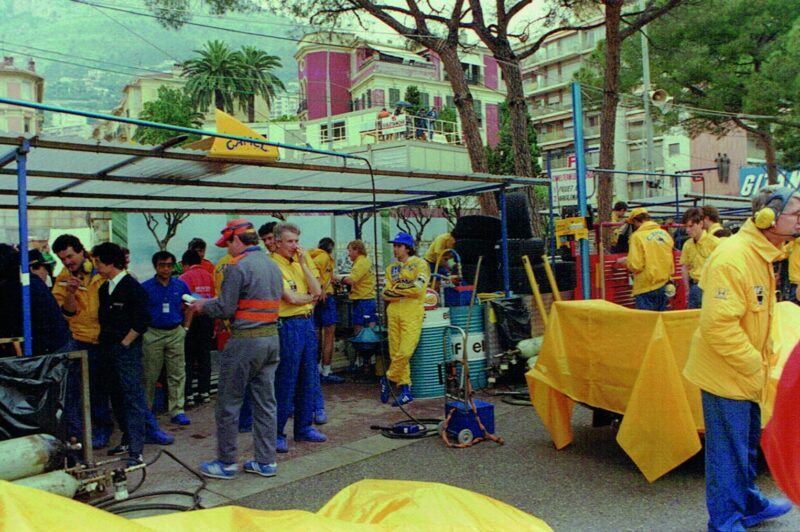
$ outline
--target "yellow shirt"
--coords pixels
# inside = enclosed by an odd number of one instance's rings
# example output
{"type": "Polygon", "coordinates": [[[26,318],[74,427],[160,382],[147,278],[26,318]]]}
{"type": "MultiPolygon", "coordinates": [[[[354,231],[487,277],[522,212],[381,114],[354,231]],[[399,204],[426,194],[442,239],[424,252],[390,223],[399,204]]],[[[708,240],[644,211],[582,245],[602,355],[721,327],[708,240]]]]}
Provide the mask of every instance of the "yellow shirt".
{"type": "Polygon", "coordinates": [[[792,284],[800,284],[800,238],[791,243],[791,249],[789,257],[789,264],[788,268],[789,272],[789,279],[792,284]]]}
{"type": "Polygon", "coordinates": [[[443,255],[443,251],[454,248],[455,240],[450,233],[445,233],[436,237],[431,244],[426,253],[424,258],[426,261],[435,265],[438,259],[440,261],[440,265],[446,265],[445,262],[453,255],[449,252],[443,255]]]}
{"type": "MultiPolygon", "coordinates": [[[[302,267],[298,261],[294,259],[291,262],[280,254],[275,253],[270,255],[279,267],[282,275],[284,289],[297,294],[310,294],[305,274],[302,267]]],[[[309,314],[313,308],[313,304],[309,303],[300,305],[291,304],[281,298],[279,310],[279,317],[288,317],[309,314]]]]}
{"type": "Polygon", "coordinates": [[[334,261],[330,254],[319,248],[316,248],[309,250],[307,256],[312,258],[314,264],[319,274],[319,281],[326,294],[333,294],[334,290],[332,281],[332,277],[334,266],[334,261]]]}
{"type": "Polygon", "coordinates": [[[414,305],[424,306],[425,296],[430,276],[430,271],[426,261],[416,256],[410,256],[406,262],[395,261],[388,266],[385,273],[386,285],[383,295],[390,297],[402,296],[403,298],[390,304],[394,305],[414,305]]]}
{"type": "Polygon", "coordinates": [[[214,279],[216,294],[221,294],[221,288],[224,277],[224,272],[227,267],[228,263],[232,260],[232,256],[229,254],[225,254],[216,264],[214,270],[214,279]]]}
{"type": "Polygon", "coordinates": [[[627,259],[627,268],[634,273],[632,292],[633,296],[652,291],[665,285],[674,272],[674,263],[672,251],[674,242],[671,236],[654,221],[646,221],[631,236],[629,242],[629,253],[627,259]]]}
{"type": "Polygon", "coordinates": [[[702,232],[700,239],[696,242],[691,237],[684,242],[680,258],[680,263],[688,268],[689,274],[694,281],[699,281],[703,266],[708,258],[719,243],[720,239],[706,232],[702,232]]]}
{"type": "Polygon", "coordinates": [[[783,253],[768,241],[750,218],[735,235],[722,241],[707,262],[700,285],[704,293],[699,326],[692,339],[687,362],[683,374],[690,381],[702,389],[721,397],[739,400],[760,401],[768,379],[770,366],[774,363],[770,329],[776,298],[775,294],[776,284],[771,264],[782,257],[783,253]]]}
{"type": "MultiPolygon", "coordinates": [[[[74,338],[79,341],[97,345],[100,331],[100,326],[98,317],[99,303],[99,288],[105,281],[102,277],[93,271],[92,273],[84,274],[78,289],[75,294],[77,308],[75,315],[71,316],[64,314],[74,338]]],[[[66,282],[72,274],[64,267],[55,280],[52,292],[59,306],[63,306],[64,302],[67,298],[67,288],[61,284],[66,282]]]]}
{"type": "Polygon", "coordinates": [[[376,280],[371,261],[365,255],[359,255],[353,264],[351,272],[347,277],[352,281],[351,290],[349,296],[350,300],[374,299],[376,296],[376,280]]]}

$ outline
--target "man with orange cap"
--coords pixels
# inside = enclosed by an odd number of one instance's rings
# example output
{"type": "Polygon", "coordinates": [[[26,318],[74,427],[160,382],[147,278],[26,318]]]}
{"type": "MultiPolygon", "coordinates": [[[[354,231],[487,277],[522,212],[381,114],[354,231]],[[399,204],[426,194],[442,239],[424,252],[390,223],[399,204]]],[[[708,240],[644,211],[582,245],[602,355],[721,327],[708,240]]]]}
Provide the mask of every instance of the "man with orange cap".
{"type": "Polygon", "coordinates": [[[221,354],[216,412],[217,436],[217,459],[200,465],[203,476],[225,479],[233,478],[238,470],[237,455],[238,418],[245,394],[245,387],[250,386],[253,407],[255,459],[244,463],[244,471],[267,477],[276,475],[276,423],[275,374],[279,360],[279,346],[277,326],[282,287],[281,274],[276,264],[263,253],[258,245],[258,236],[252,223],[245,219],[236,219],[228,223],[216,245],[227,248],[232,257],[226,269],[220,293],[216,299],[196,299],[190,305],[190,312],[206,314],[211,318],[231,319],[231,336],[221,354]]]}

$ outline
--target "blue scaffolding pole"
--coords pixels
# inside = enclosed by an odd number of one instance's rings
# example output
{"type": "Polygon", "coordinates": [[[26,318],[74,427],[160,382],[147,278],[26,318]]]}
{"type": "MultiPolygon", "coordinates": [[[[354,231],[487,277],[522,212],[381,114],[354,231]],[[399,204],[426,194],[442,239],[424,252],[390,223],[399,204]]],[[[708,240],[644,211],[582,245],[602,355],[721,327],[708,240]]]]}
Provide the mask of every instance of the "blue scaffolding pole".
{"type": "MultiPolygon", "coordinates": [[[[583,116],[580,83],[572,82],[572,91],[575,153],[577,174],[577,192],[579,212],[580,217],[587,217],[586,172],[586,165],[584,148],[583,116]]],[[[580,239],[580,248],[581,273],[583,300],[591,299],[589,248],[589,243],[587,239],[580,239]]]]}

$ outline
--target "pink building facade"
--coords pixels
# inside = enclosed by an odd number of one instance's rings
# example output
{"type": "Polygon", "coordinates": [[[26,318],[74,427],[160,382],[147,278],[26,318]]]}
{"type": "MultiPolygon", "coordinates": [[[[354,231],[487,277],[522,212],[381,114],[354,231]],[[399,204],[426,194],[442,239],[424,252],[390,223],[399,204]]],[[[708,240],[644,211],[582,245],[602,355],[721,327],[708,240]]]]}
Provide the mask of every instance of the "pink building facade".
{"type": "MultiPolygon", "coordinates": [[[[455,109],[452,90],[438,56],[430,50],[411,51],[386,45],[376,45],[347,34],[314,34],[306,36],[295,54],[298,64],[298,79],[300,87],[300,105],[298,111],[302,121],[325,120],[329,115],[336,117],[352,112],[386,108],[392,112],[396,102],[403,99],[408,86],[416,86],[420,93],[423,107],[441,110],[446,106],[455,109]],[[323,39],[316,40],[315,35],[326,35],[323,39]]],[[[505,88],[501,86],[497,62],[486,50],[461,59],[472,94],[485,143],[495,146],[499,137],[499,105],[505,98],[505,88]]]]}

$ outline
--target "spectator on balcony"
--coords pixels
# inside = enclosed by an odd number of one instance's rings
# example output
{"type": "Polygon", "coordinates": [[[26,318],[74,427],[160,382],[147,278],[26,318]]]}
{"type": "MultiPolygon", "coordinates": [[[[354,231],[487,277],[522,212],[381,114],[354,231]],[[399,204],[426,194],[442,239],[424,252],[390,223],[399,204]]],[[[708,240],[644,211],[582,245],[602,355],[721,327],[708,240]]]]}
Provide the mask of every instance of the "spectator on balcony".
{"type": "Polygon", "coordinates": [[[439,114],[436,107],[432,107],[426,114],[427,122],[427,140],[432,141],[434,136],[434,127],[435,123],[439,116],[439,114]]]}
{"type": "Polygon", "coordinates": [[[421,107],[417,112],[414,120],[415,130],[415,138],[425,140],[426,136],[425,136],[427,129],[427,117],[426,119],[427,112],[425,108],[421,107]]]}
{"type": "Polygon", "coordinates": [[[389,118],[391,115],[384,106],[377,114],[376,124],[375,128],[378,140],[384,140],[384,136],[382,133],[383,123],[384,119],[389,118]]]}

